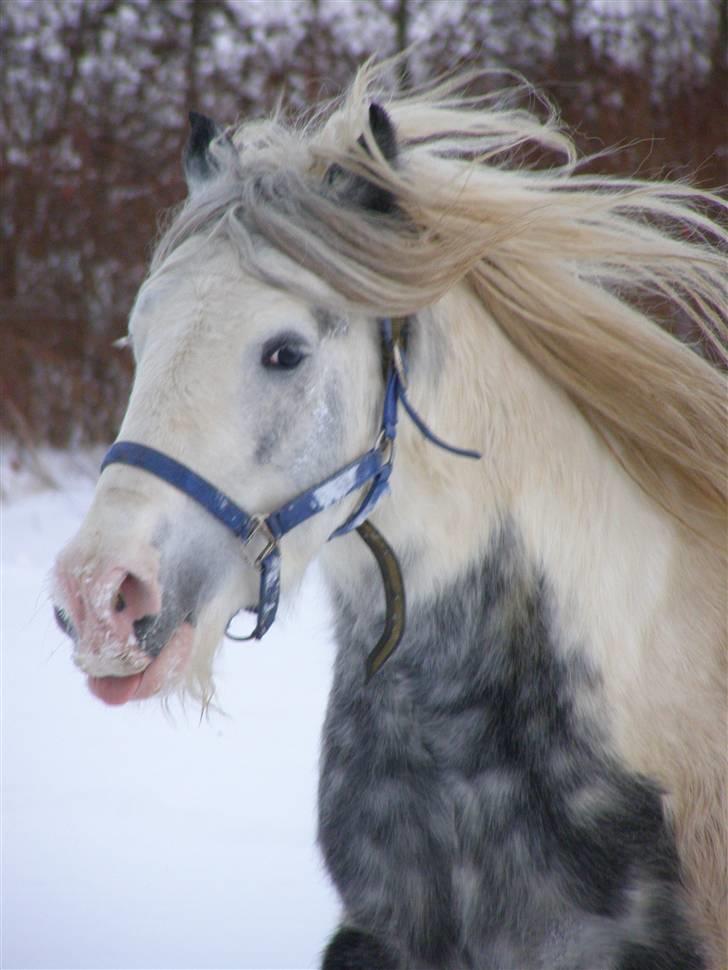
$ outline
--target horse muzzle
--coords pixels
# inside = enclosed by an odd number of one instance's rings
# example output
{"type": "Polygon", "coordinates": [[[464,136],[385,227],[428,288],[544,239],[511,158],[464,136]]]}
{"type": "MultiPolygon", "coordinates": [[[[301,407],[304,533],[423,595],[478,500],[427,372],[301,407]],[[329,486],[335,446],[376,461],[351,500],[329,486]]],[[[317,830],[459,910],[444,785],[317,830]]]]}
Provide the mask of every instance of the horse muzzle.
{"type": "Polygon", "coordinates": [[[191,655],[194,630],[189,616],[180,617],[164,607],[162,588],[159,578],[159,556],[153,546],[125,563],[89,560],[84,557],[82,543],[73,543],[60,556],[54,571],[55,601],[54,610],[59,627],[74,641],[74,663],[88,676],[90,688],[96,696],[110,704],[121,704],[133,699],[143,699],[176,684],[191,655]]]}

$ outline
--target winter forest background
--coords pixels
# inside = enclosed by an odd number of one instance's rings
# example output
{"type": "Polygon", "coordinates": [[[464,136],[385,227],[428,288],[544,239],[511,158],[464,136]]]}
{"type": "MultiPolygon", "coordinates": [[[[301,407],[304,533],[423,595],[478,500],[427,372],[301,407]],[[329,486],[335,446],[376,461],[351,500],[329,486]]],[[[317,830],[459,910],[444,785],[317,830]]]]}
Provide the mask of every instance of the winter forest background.
{"type": "Polygon", "coordinates": [[[191,106],[227,123],[268,112],[279,99],[290,113],[340,92],[368,55],[386,56],[414,44],[403,83],[416,83],[456,65],[519,70],[557,103],[584,153],[616,145],[622,150],[599,161],[603,170],[691,179],[711,189],[728,183],[728,0],[67,0],[3,0],[0,10],[0,335],[1,433],[20,444],[81,445],[110,439],[121,416],[130,378],[130,361],[110,343],[123,333],[133,294],[141,281],[161,211],[183,199],[180,159],[191,106]]]}

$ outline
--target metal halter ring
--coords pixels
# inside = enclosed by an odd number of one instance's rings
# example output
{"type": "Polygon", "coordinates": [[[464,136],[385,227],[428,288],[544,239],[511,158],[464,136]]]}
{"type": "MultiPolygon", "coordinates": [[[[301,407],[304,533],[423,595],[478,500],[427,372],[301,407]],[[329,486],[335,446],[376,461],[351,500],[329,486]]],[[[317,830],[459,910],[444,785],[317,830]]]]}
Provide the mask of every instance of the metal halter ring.
{"type": "Polygon", "coordinates": [[[263,562],[277,546],[278,542],[265,519],[258,515],[250,517],[254,524],[252,529],[243,543],[243,552],[246,559],[250,565],[260,571],[263,562]],[[260,537],[264,543],[263,547],[255,554],[249,549],[250,544],[256,537],[260,537]]]}

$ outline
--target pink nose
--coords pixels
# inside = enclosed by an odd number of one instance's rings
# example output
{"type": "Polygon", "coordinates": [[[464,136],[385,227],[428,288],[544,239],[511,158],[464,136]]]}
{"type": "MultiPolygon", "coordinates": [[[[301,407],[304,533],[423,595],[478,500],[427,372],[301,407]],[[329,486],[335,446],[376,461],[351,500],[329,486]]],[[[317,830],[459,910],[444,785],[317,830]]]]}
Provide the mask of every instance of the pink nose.
{"type": "Polygon", "coordinates": [[[77,568],[71,563],[62,562],[56,568],[56,579],[61,605],[56,607],[56,616],[62,629],[76,638],[83,651],[89,653],[109,652],[120,655],[139,644],[134,624],[144,617],[157,614],[161,606],[161,592],[156,581],[143,580],[133,572],[118,566],[107,567],[91,571],[77,568]]]}

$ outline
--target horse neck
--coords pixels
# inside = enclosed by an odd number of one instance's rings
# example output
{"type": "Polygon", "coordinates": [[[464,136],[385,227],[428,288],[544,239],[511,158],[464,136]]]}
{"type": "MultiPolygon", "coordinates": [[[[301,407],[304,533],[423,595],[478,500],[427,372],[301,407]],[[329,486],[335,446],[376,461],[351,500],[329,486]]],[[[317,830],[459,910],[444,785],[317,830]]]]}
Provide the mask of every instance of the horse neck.
{"type": "MultiPolygon", "coordinates": [[[[528,560],[544,569],[550,582],[571,576],[580,590],[585,586],[584,568],[588,565],[595,584],[616,569],[626,574],[637,568],[644,581],[645,546],[638,537],[648,534],[651,568],[658,569],[677,539],[671,519],[629,477],[604,442],[562,390],[535,368],[510,342],[471,291],[463,286],[452,291],[441,303],[415,320],[409,356],[408,396],[429,427],[448,443],[481,451],[481,461],[451,455],[425,439],[405,414],[401,415],[390,497],[374,512],[373,520],[403,558],[408,575],[408,592],[411,600],[426,599],[487,553],[494,537],[508,524],[528,560]]],[[[361,569],[361,560],[348,545],[337,561],[336,572],[361,569]]]]}
{"type": "MultiPolygon", "coordinates": [[[[409,398],[431,428],[446,441],[483,452],[479,462],[450,455],[430,444],[403,415],[390,495],[375,513],[372,520],[396,550],[403,568],[410,616],[429,608],[437,595],[457,595],[474,568],[498,569],[498,557],[508,556],[507,575],[536,576],[547,591],[556,648],[566,659],[577,653],[619,693],[626,690],[644,649],[646,630],[653,630],[673,578],[677,534],[670,519],[633,482],[566,395],[525,360],[488,316],[474,294],[464,287],[454,291],[415,323],[411,349],[409,398]]],[[[375,627],[384,603],[367,551],[352,537],[329,544],[323,564],[339,604],[347,603],[348,617],[375,627]]],[[[519,583],[514,583],[514,609],[519,601],[519,583]]]]}

